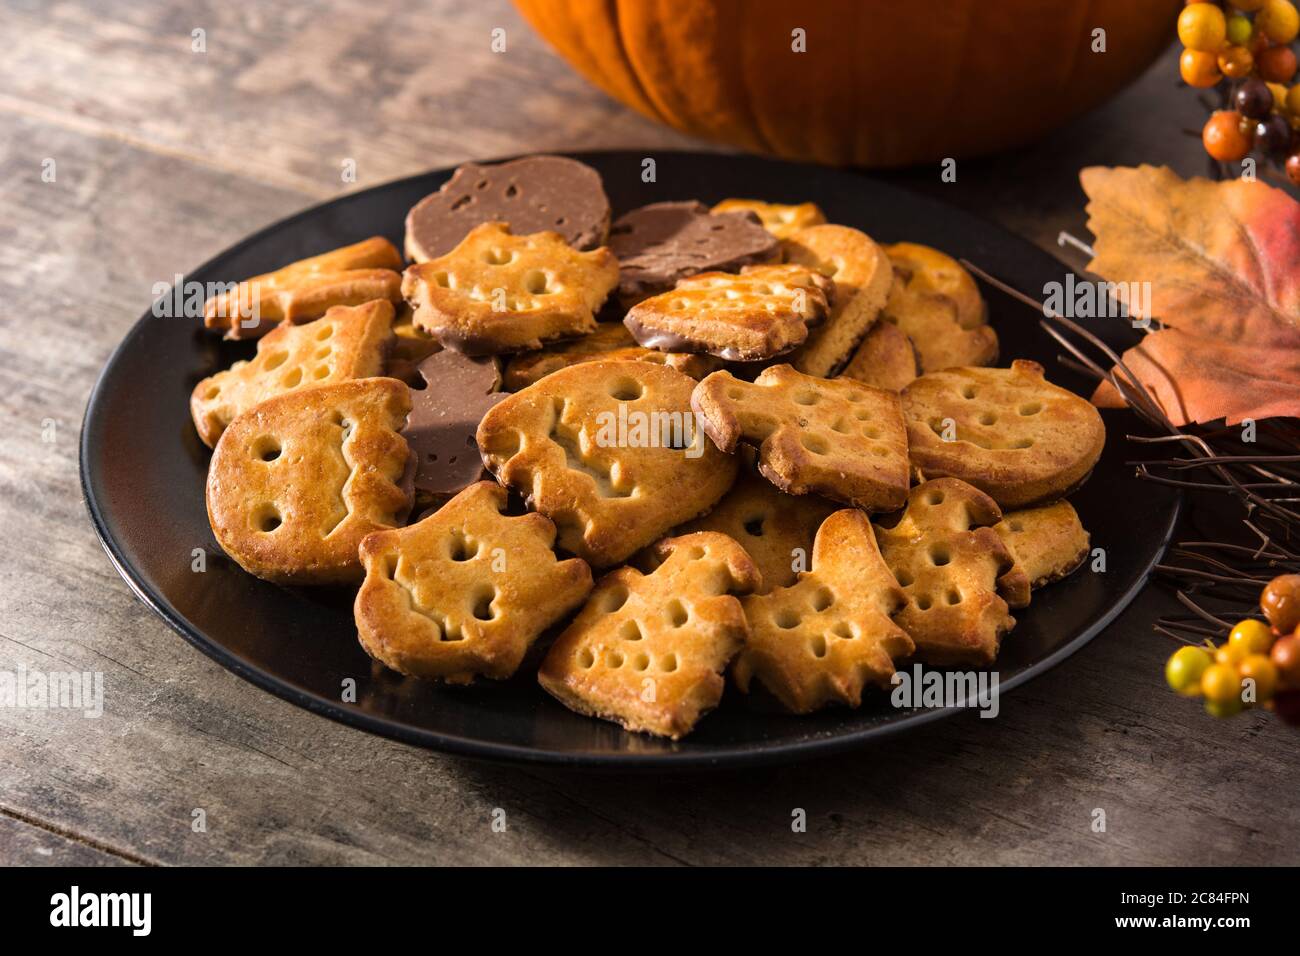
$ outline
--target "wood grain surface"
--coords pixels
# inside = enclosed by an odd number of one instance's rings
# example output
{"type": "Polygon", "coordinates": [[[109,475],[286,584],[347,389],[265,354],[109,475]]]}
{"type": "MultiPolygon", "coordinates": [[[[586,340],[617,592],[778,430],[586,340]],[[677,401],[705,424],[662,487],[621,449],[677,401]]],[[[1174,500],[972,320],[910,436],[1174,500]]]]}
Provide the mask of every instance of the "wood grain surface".
{"type": "MultiPolygon", "coordinates": [[[[888,864],[937,863],[1299,863],[1300,769],[1296,733],[1259,714],[1213,722],[1163,688],[1161,665],[1170,648],[1149,626],[1170,598],[1155,588],[1074,659],[1004,698],[996,721],[965,714],[846,757],[773,770],[676,778],[521,770],[462,761],[383,740],[311,715],[240,681],[187,645],[139,603],[103,555],[87,520],[77,478],[77,438],[86,397],[105,358],[151,300],[151,285],[189,269],[249,232],[321,198],[466,159],[552,149],[709,147],[647,122],[593,90],[557,59],[504,2],[332,0],[227,4],[192,0],[7,1],[0,10],[0,33],[13,40],[0,64],[0,616],[0,669],[102,671],[106,706],[97,720],[67,710],[0,708],[0,863],[888,864]],[[491,30],[506,30],[507,52],[491,52],[491,30]],[[795,811],[807,813],[807,832],[791,831],[795,811]],[[206,53],[192,50],[193,30],[204,30],[206,53]],[[1093,831],[1095,809],[1106,811],[1106,832],[1093,831]],[[346,160],[355,160],[356,183],[340,175],[346,160]]],[[[1059,229],[1084,230],[1077,170],[1088,163],[1170,163],[1186,175],[1202,170],[1199,142],[1178,132],[1201,121],[1194,97],[1176,88],[1171,56],[1116,101],[1028,150],[960,165],[956,184],[941,184],[937,168],[888,175],[993,219],[1053,250],[1059,229]]]]}

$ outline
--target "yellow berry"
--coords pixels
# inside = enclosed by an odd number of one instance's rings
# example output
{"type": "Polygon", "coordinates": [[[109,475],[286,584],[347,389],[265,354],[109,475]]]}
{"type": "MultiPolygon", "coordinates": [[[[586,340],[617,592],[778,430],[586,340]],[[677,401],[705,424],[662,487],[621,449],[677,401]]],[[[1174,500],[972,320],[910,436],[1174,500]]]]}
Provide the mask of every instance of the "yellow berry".
{"type": "Polygon", "coordinates": [[[1238,643],[1225,642],[1216,649],[1214,655],[1214,663],[1235,667],[1250,653],[1249,649],[1238,643]]]}
{"type": "Polygon", "coordinates": [[[1255,19],[1254,25],[1257,30],[1276,44],[1290,44],[1300,33],[1300,13],[1290,0],[1266,0],[1255,19]]]}
{"type": "Polygon", "coordinates": [[[1243,680],[1249,679],[1254,681],[1255,703],[1261,704],[1271,700],[1277,688],[1279,675],[1276,665],[1264,654],[1256,653],[1246,657],[1239,666],[1239,673],[1243,680]]]}
{"type": "Polygon", "coordinates": [[[1229,664],[1217,663],[1206,669],[1202,678],[1202,691],[1208,701],[1224,703],[1234,700],[1240,701],[1241,678],[1237,667],[1229,664]]]}
{"type": "Polygon", "coordinates": [[[1244,705],[1238,697],[1225,701],[1215,701],[1207,700],[1205,706],[1207,713],[1216,718],[1227,718],[1237,715],[1244,709],[1244,705]]]}
{"type": "Polygon", "coordinates": [[[1243,658],[1251,653],[1260,654],[1267,653],[1273,642],[1274,638],[1271,629],[1267,624],[1255,619],[1248,619],[1240,622],[1232,629],[1228,641],[1230,645],[1240,645],[1246,649],[1239,657],[1243,658]]]}
{"type": "Polygon", "coordinates": [[[1179,38],[1186,48],[1202,52],[1217,53],[1223,46],[1226,39],[1226,20],[1222,10],[1214,4],[1197,2],[1185,7],[1179,17],[1177,28],[1179,38]]]}
{"type": "Polygon", "coordinates": [[[1170,687],[1177,692],[1186,696],[1194,696],[1200,693],[1202,676],[1212,662],[1209,653],[1203,648],[1195,646],[1185,646],[1176,651],[1168,660],[1165,671],[1166,679],[1170,687]]]}
{"type": "Polygon", "coordinates": [[[1285,101],[1285,108],[1293,117],[1300,118],[1300,84],[1291,87],[1286,96],[1285,101]]]}
{"type": "Polygon", "coordinates": [[[1284,109],[1286,97],[1288,94],[1287,88],[1281,84],[1269,81],[1266,85],[1270,91],[1273,97],[1273,112],[1279,112],[1284,109]]]}
{"type": "Polygon", "coordinates": [[[1227,18],[1226,25],[1226,34],[1227,42],[1234,45],[1243,45],[1249,42],[1252,32],[1252,25],[1249,19],[1239,14],[1235,14],[1227,18]]]}

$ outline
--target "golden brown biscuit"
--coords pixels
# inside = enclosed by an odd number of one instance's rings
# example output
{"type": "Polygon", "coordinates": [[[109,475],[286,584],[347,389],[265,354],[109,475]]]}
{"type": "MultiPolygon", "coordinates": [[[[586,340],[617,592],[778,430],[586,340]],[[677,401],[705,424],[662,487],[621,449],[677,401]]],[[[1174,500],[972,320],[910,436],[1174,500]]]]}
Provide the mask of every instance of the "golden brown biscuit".
{"type": "Polygon", "coordinates": [[[590,333],[596,328],[594,314],[618,282],[618,264],[606,247],[582,253],[569,246],[557,232],[542,232],[516,237],[505,223],[487,223],[474,227],[451,253],[409,267],[404,274],[401,293],[415,306],[415,324],[437,338],[446,347],[474,356],[537,348],[550,341],[590,333]]]}
{"type": "Polygon", "coordinates": [[[404,302],[397,312],[393,325],[394,336],[385,367],[385,375],[403,380],[409,385],[420,387],[423,382],[418,373],[418,366],[426,358],[441,351],[442,345],[425,331],[415,326],[413,320],[413,308],[404,302]]]}
{"type": "Polygon", "coordinates": [[[281,321],[297,324],[319,318],[334,306],[355,306],[377,299],[400,303],[402,258],[391,242],[381,237],[373,238],[292,263],[277,270],[242,281],[231,291],[210,297],[204,305],[204,320],[206,328],[224,330],[227,339],[254,338],[265,334],[281,321]]]}
{"type": "Polygon", "coordinates": [[[573,711],[619,722],[624,728],[678,739],[691,731],[702,715],[717,706],[724,689],[723,671],[745,641],[747,626],[740,602],[733,594],[747,594],[760,586],[761,577],[744,549],[726,535],[704,532],[661,540],[653,547],[661,563],[647,575],[631,567],[621,567],[599,581],[588,603],[552,646],[538,673],[540,685],[573,711]]]}
{"type": "Polygon", "coordinates": [[[894,671],[894,661],[910,654],[914,647],[906,632],[890,619],[905,603],[904,595],[882,559],[869,519],[859,511],[847,508],[829,516],[816,534],[811,570],[801,575],[796,584],[742,600],[751,633],[732,670],[739,688],[747,693],[755,679],[769,689],[788,710],[802,715],[834,702],[857,708],[863,687],[870,684],[887,689],[894,671]]]}
{"type": "Polygon", "coordinates": [[[392,669],[416,677],[468,683],[478,675],[499,680],[513,675],[536,638],[585,599],[593,584],[589,567],[579,559],[558,560],[552,550],[556,529],[546,517],[536,514],[514,517],[502,514],[507,498],[505,490],[487,481],[467,488],[434,513],[409,527],[369,534],[359,546],[366,576],[353,606],[360,642],[370,655],[392,669]]]}
{"type": "Polygon", "coordinates": [[[836,225],[817,225],[794,232],[783,243],[787,260],[814,269],[835,282],[835,301],[827,321],[810,333],[807,341],[795,354],[791,363],[799,372],[825,377],[831,376],[847,363],[858,345],[876,322],[887,299],[894,279],[891,263],[884,251],[864,233],[848,227],[836,225]]]}
{"type": "Polygon", "coordinates": [[[789,351],[806,340],[809,326],[822,321],[828,315],[830,298],[834,297],[834,283],[815,271],[799,265],[760,265],[744,267],[739,275],[717,272],[702,273],[679,281],[673,290],[638,302],[623,320],[639,345],[665,351],[704,352],[729,361],[762,361],[789,351]]]}
{"type": "MultiPolygon", "coordinates": [[[[1069,502],[1062,500],[1049,505],[1007,512],[993,528],[1013,556],[1018,577],[1035,590],[1068,576],[1082,564],[1089,552],[1090,536],[1083,527],[1075,510],[1069,502]]],[[[1000,582],[1000,586],[1005,590],[1007,586],[1000,582]]]]}
{"type": "Polygon", "coordinates": [[[883,320],[874,324],[840,375],[875,387],[897,392],[904,388],[920,374],[916,349],[906,334],[897,325],[883,320]]]}
{"type": "Polygon", "coordinates": [[[522,353],[511,358],[505,369],[504,386],[508,391],[516,391],[526,387],[558,369],[593,360],[618,361],[628,360],[653,362],[674,368],[696,379],[702,378],[717,367],[718,362],[708,355],[664,352],[639,346],[622,322],[603,322],[591,334],[537,351],[522,353]]]}
{"type": "Polygon", "coordinates": [[[266,400],[235,418],[223,433],[212,455],[207,482],[207,507],[212,530],[223,549],[250,574],[281,584],[329,584],[354,582],[362,577],[357,548],[365,534],[402,524],[412,504],[409,492],[401,487],[408,463],[408,447],[398,432],[411,408],[408,387],[391,378],[365,378],[288,392],[266,400]]]}
{"type": "Polygon", "coordinates": [[[886,320],[898,325],[914,343],[920,356],[922,372],[928,372],[956,366],[985,366],[997,361],[998,343],[996,333],[987,324],[985,305],[973,278],[957,261],[933,248],[911,243],[898,243],[885,248],[894,268],[895,277],[883,315],[886,320]]]}
{"type": "Polygon", "coordinates": [[[1016,360],[1009,369],[955,368],[923,375],[901,392],[913,464],[925,478],[949,476],[962,479],[992,496],[1002,508],[1019,508],[1064,497],[1085,481],[1102,452],[1106,432],[1098,411],[1086,400],[1045,380],[1042,367],[1033,361],[1016,360]]]}
{"type": "Polygon", "coordinates": [[[786,364],[765,369],[752,384],[739,380],[726,371],[715,372],[697,385],[691,402],[711,440],[723,451],[731,454],[741,440],[758,446],[759,471],[781,490],[794,495],[815,494],[870,510],[893,510],[903,505],[909,483],[906,436],[897,395],[844,379],[823,379],[801,374],[786,364]]]}
{"type": "Polygon", "coordinates": [[[744,547],[761,573],[764,593],[774,587],[785,587],[795,583],[798,567],[806,568],[817,530],[825,519],[840,506],[816,495],[788,495],[757,474],[745,469],[730,491],[708,514],[677,529],[678,534],[709,531],[725,534],[744,547]]]}
{"type": "Polygon", "coordinates": [[[957,479],[945,478],[922,483],[910,491],[906,511],[895,526],[876,529],[883,558],[907,596],[907,604],[893,619],[911,635],[918,661],[937,666],[985,666],[995,661],[1002,636],[1015,626],[1006,601],[998,593],[1000,584],[1015,594],[1021,587],[1011,578],[1001,581],[1012,570],[1013,558],[991,526],[1001,520],[1000,510],[990,497],[957,479]]]}
{"type": "Polygon", "coordinates": [[[254,360],[238,363],[199,382],[191,394],[191,413],[200,438],[211,448],[232,419],[265,399],[302,386],[321,385],[382,374],[384,357],[392,338],[393,306],[385,300],[376,300],[357,307],[335,306],[320,319],[301,325],[283,324],[259,340],[254,360]]]}
{"type": "Polygon", "coordinates": [[[694,380],[670,368],[649,363],[593,361],[565,368],[508,397],[485,415],[476,434],[483,460],[498,480],[523,494],[532,508],[550,517],[557,525],[560,545],[598,567],[617,564],[679,524],[703,514],[725,494],[735,478],[736,460],[721,453],[701,434],[689,405],[694,380]]]}
{"type": "Polygon", "coordinates": [[[820,208],[812,202],[793,204],[769,203],[761,200],[730,198],[717,203],[710,211],[715,214],[748,211],[757,215],[768,232],[779,238],[785,238],[801,228],[826,223],[826,217],[820,208]]]}

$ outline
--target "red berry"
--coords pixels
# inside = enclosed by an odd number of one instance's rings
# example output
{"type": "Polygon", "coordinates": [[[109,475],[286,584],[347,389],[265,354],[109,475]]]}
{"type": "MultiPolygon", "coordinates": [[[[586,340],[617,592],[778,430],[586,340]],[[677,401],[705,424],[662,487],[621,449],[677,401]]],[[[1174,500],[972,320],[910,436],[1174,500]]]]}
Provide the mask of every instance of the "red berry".
{"type": "Polygon", "coordinates": [[[1300,689],[1300,636],[1290,635],[1278,639],[1271,649],[1270,656],[1277,668],[1282,686],[1291,689],[1300,689]]]}
{"type": "Polygon", "coordinates": [[[1293,185],[1300,186],[1300,153],[1293,153],[1286,161],[1285,168],[1288,178],[1293,185]]]}
{"type": "Polygon", "coordinates": [[[1290,125],[1281,114],[1273,114],[1268,117],[1259,121],[1255,128],[1255,142],[1268,157],[1280,159],[1286,155],[1291,143],[1292,133],[1290,125]]]}
{"type": "Polygon", "coordinates": [[[1295,75],[1297,67],[1297,58],[1290,46],[1280,45],[1270,47],[1259,54],[1255,61],[1256,68],[1259,74],[1264,80],[1279,83],[1289,83],[1295,75]]]}
{"type": "Polygon", "coordinates": [[[1261,119],[1268,116],[1273,107],[1273,95],[1264,81],[1256,78],[1250,78],[1240,86],[1234,95],[1234,104],[1238,112],[1245,116],[1255,119],[1261,119]]]}
{"type": "Polygon", "coordinates": [[[1294,726],[1300,726],[1300,691],[1290,690],[1276,693],[1272,701],[1274,712],[1286,724],[1294,726]]]}

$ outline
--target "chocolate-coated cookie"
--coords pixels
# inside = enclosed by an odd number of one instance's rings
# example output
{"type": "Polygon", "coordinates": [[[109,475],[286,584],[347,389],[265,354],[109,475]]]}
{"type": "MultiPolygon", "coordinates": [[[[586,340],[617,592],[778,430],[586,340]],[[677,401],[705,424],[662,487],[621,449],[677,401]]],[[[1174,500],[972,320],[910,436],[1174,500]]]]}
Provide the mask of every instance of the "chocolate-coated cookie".
{"type": "Polygon", "coordinates": [[[765,229],[756,215],[748,211],[714,214],[698,201],[657,202],[636,209],[616,219],[610,231],[610,247],[620,264],[619,296],[626,306],[672,288],[678,280],[707,271],[735,272],[745,265],[774,261],[779,253],[779,241],[765,229]]]}
{"type": "Polygon", "coordinates": [[[439,191],[425,197],[409,211],[406,221],[405,252],[412,261],[423,262],[449,253],[475,227],[486,222],[506,222],[514,235],[526,235],[542,231],[557,231],[571,246],[584,251],[604,245],[608,232],[611,210],[598,173],[583,163],[563,157],[538,155],[493,165],[467,163],[459,167],[439,191]]]}
{"type": "Polygon", "coordinates": [[[451,350],[444,350],[425,359],[417,368],[425,384],[424,390],[411,390],[411,412],[402,432],[416,461],[414,488],[421,502],[433,499],[439,502],[458,493],[484,476],[484,469],[475,438],[477,428],[484,414],[507,395],[497,390],[501,381],[499,366],[494,358],[472,358],[451,350]]]}

